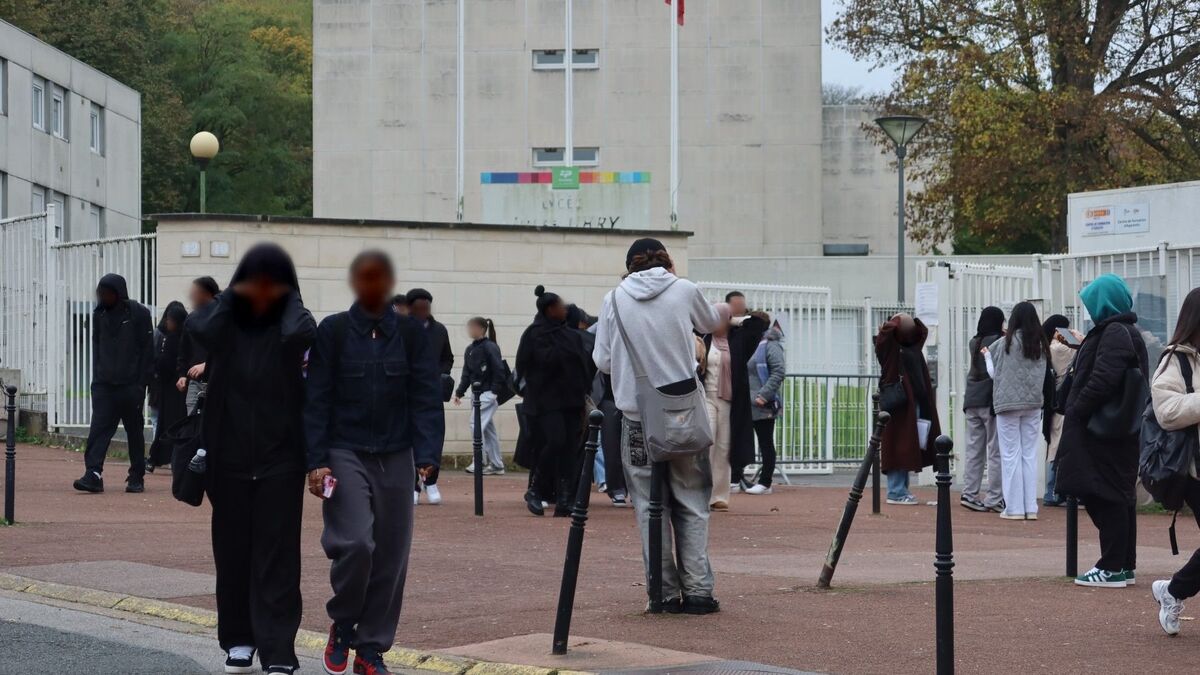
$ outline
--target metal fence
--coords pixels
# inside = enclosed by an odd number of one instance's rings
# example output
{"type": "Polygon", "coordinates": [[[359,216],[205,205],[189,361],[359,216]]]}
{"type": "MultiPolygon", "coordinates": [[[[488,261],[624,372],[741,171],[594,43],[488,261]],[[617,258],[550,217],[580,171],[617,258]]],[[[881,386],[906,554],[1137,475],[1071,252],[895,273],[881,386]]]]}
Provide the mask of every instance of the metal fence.
{"type": "Polygon", "coordinates": [[[48,291],[45,272],[49,251],[47,244],[48,224],[56,221],[47,212],[0,220],[0,367],[21,370],[21,382],[19,407],[44,411],[48,386],[47,323],[45,311],[48,291]]]}
{"type": "Polygon", "coordinates": [[[720,283],[704,283],[698,284],[707,297],[714,302],[723,301],[727,292],[738,291],[744,293],[749,308],[766,312],[782,326],[788,369],[799,372],[821,372],[830,370],[833,350],[832,319],[832,294],[830,288],[797,286],[720,283]]]}

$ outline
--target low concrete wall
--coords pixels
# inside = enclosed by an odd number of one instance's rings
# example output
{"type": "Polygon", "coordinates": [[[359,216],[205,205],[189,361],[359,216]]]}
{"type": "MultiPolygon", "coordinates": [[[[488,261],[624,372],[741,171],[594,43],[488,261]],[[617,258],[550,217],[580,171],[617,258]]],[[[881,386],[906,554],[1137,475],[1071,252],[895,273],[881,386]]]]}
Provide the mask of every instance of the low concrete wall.
{"type": "MultiPolygon", "coordinates": [[[[466,344],[465,321],[476,314],[494,319],[503,356],[513,365],[520,335],[535,315],[534,286],[541,284],[596,315],[604,296],[619,280],[630,242],[646,233],[633,231],[348,220],[180,214],[154,216],[158,222],[158,304],[185,298],[191,279],[209,274],[225,285],[243,252],[258,241],[273,241],[286,248],[296,262],[305,303],[319,319],[348,307],[352,298],[346,282],[346,269],[353,256],[365,248],[381,248],[392,256],[398,269],[398,291],[421,286],[434,295],[434,315],[448,327],[456,360],[454,374],[457,380],[466,344]],[[228,248],[228,257],[213,257],[214,246],[228,248]],[[184,258],[184,250],[199,255],[184,258]]],[[[470,453],[469,407],[447,406],[447,453],[470,453]]],[[[686,275],[688,232],[653,232],[669,249],[680,273],[686,275]]],[[[511,452],[517,429],[512,403],[508,403],[497,418],[504,451],[511,452]]]]}

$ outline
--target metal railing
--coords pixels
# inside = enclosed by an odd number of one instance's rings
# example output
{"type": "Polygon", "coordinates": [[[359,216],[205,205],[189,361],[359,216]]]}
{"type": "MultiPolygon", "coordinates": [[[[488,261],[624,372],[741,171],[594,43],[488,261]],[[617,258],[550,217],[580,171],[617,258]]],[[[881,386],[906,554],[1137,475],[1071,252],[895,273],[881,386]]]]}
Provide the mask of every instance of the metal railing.
{"type": "Polygon", "coordinates": [[[873,422],[873,395],[877,388],[878,376],[863,374],[821,374],[795,373],[787,375],[781,391],[782,409],[776,423],[775,434],[778,470],[785,474],[831,473],[836,465],[852,465],[861,462],[873,422]]]}

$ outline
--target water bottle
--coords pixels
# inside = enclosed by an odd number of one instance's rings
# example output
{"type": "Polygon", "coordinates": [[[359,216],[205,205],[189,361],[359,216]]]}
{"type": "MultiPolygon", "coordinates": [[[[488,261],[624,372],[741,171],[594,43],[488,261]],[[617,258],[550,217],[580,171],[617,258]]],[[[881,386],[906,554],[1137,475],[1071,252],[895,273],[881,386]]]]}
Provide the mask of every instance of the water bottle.
{"type": "Polygon", "coordinates": [[[189,462],[188,469],[191,472],[198,474],[204,474],[206,470],[206,449],[200,448],[189,462]]]}
{"type": "Polygon", "coordinates": [[[198,506],[202,504],[205,490],[206,450],[201,448],[197,450],[187,466],[187,471],[183,474],[177,499],[193,506],[198,506]]]}

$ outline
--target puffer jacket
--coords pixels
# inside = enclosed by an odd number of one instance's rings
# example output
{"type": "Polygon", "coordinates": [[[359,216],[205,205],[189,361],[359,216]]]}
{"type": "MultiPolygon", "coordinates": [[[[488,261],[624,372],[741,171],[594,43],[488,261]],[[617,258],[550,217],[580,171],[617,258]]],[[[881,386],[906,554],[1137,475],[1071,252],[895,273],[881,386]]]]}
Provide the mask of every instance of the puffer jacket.
{"type": "Polygon", "coordinates": [[[1188,345],[1173,345],[1166,350],[1156,370],[1151,386],[1151,394],[1155,416],[1162,429],[1170,431],[1183,429],[1200,423],[1200,361],[1200,355],[1195,348],[1188,345]],[[1186,387],[1175,352],[1184,354],[1191,364],[1193,371],[1193,388],[1195,392],[1190,394],[1186,392],[1186,387]]]}

